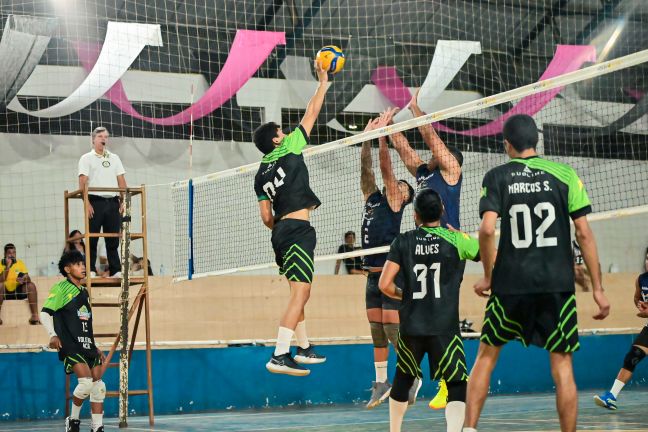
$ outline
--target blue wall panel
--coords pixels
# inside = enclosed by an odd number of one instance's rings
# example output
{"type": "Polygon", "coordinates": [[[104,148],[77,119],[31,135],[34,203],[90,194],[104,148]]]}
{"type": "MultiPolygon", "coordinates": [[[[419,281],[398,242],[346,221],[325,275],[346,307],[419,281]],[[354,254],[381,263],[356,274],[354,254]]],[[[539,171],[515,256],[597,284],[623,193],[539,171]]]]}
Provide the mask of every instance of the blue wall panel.
{"type": "MultiPolygon", "coordinates": [[[[219,349],[189,349],[157,350],[153,351],[153,371],[156,414],[186,413],[213,410],[272,407],[299,404],[351,403],[365,401],[369,395],[368,389],[374,376],[371,345],[324,345],[317,348],[329,358],[323,365],[313,365],[311,375],[305,378],[269,374],[264,366],[274,348],[268,347],[243,347],[219,349]]],[[[7,420],[63,417],[63,411],[64,377],[62,366],[54,353],[16,353],[0,355],[0,419],[7,420]]],[[[545,392],[553,390],[546,351],[535,348],[524,349],[520,343],[511,343],[504,348],[491,382],[491,390],[496,393],[545,392]]],[[[577,383],[580,389],[604,388],[611,384],[633,339],[633,335],[596,335],[581,337],[581,350],[575,354],[574,359],[577,383]]],[[[133,354],[130,378],[130,389],[144,388],[146,383],[144,353],[138,351],[133,354]]],[[[135,396],[130,399],[130,413],[142,415],[147,413],[146,396],[135,396]]],[[[648,373],[648,359],[637,368],[632,385],[647,385],[648,373]]],[[[466,341],[466,352],[469,368],[474,360],[478,345],[476,340],[466,341]]],[[[117,389],[117,370],[109,369],[105,378],[109,390],[117,389]]],[[[422,398],[434,396],[436,385],[426,380],[419,394],[422,398]]],[[[105,413],[111,417],[117,415],[117,399],[108,399],[105,413]]],[[[395,358],[391,355],[389,373],[393,377],[395,358]]],[[[423,370],[425,377],[430,376],[426,361],[423,370]]],[[[90,409],[84,405],[84,413],[90,409]]]]}

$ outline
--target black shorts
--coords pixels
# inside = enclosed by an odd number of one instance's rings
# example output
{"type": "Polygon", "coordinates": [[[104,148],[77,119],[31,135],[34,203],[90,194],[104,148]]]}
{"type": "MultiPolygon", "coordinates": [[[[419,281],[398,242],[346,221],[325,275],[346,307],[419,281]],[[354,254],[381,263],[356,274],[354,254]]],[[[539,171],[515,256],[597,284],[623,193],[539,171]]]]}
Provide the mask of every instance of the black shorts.
{"type": "Polygon", "coordinates": [[[561,352],[565,353],[574,352],[580,348],[578,333],[576,303],[575,294],[570,292],[563,293],[525,294],[506,294],[502,295],[492,294],[488,302],[480,341],[492,346],[500,346],[514,339],[518,339],[526,346],[532,344],[545,349],[550,352],[561,352]]]}
{"type": "Polygon", "coordinates": [[[646,325],[642,330],[633,343],[633,345],[636,345],[648,348],[648,325],[646,325]]]}
{"type": "Polygon", "coordinates": [[[28,298],[28,296],[26,290],[26,284],[20,284],[22,285],[18,285],[14,291],[6,291],[6,287],[5,290],[4,300],[24,300],[28,298]]]}
{"type": "Polygon", "coordinates": [[[72,374],[74,365],[78,363],[84,363],[88,365],[91,370],[96,367],[101,365],[102,363],[100,356],[91,357],[85,354],[77,354],[66,355],[62,360],[64,365],[65,373],[68,374],[72,374]]]}
{"type": "MultiPolygon", "coordinates": [[[[400,301],[387,296],[381,292],[378,285],[381,273],[379,272],[375,272],[373,273],[369,273],[366,284],[366,291],[365,295],[366,309],[372,309],[377,308],[385,310],[399,310],[400,306],[400,301]]],[[[398,286],[398,276],[395,284],[398,286]]]]}
{"type": "Polygon", "coordinates": [[[401,373],[419,378],[423,377],[420,365],[423,357],[427,352],[431,376],[430,379],[435,380],[443,379],[448,382],[466,381],[468,377],[463,342],[458,331],[456,334],[425,336],[411,336],[400,334],[398,343],[397,356],[397,368],[401,373]]]}
{"type": "Polygon", "coordinates": [[[293,219],[285,219],[277,222],[274,226],[271,239],[275,255],[276,262],[280,269],[280,274],[285,276],[290,281],[312,283],[314,268],[314,251],[316,244],[316,235],[315,230],[308,221],[293,219]]]}

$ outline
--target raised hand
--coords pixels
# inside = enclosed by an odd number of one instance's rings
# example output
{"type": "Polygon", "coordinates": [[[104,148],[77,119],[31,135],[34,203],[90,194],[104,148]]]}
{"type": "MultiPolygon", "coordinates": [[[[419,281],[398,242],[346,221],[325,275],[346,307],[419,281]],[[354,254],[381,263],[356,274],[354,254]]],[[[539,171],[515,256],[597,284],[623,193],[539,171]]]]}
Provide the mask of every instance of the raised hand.
{"type": "Polygon", "coordinates": [[[316,60],[315,59],[314,65],[318,80],[320,84],[324,84],[328,82],[328,72],[322,68],[321,63],[320,61],[316,60]]]}
{"type": "Polygon", "coordinates": [[[364,130],[365,132],[373,130],[379,127],[377,127],[377,125],[379,120],[378,116],[377,118],[369,120],[364,130]]]}

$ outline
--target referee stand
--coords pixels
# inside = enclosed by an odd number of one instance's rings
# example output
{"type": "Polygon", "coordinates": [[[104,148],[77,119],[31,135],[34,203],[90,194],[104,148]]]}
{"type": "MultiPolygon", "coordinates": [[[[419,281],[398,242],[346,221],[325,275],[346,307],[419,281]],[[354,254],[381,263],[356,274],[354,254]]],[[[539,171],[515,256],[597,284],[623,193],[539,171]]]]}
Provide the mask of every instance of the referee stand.
{"type": "MultiPolygon", "coordinates": [[[[95,340],[109,338],[115,338],[102,366],[102,376],[108,368],[119,368],[119,390],[107,391],[106,397],[119,397],[119,427],[127,427],[128,405],[128,396],[147,395],[149,408],[149,424],[154,426],[154,413],[152,379],[152,364],[150,330],[147,233],[146,222],[146,197],[145,186],[140,187],[116,188],[106,188],[92,187],[71,192],[65,191],[64,199],[65,225],[65,239],[67,243],[70,230],[69,205],[71,199],[81,199],[83,203],[85,225],[84,240],[86,247],[85,257],[87,273],[86,284],[92,308],[120,308],[120,328],[113,333],[94,333],[95,340]],[[93,192],[118,192],[124,195],[124,210],[122,217],[120,233],[90,233],[90,228],[87,210],[90,202],[88,195],[93,192]],[[90,238],[108,238],[120,237],[121,278],[90,277],[90,238]],[[140,322],[142,311],[144,311],[147,382],[147,389],[129,390],[128,385],[128,372],[140,322]],[[143,276],[130,277],[130,240],[142,240],[143,260],[143,276]],[[131,201],[133,197],[141,197],[141,233],[130,233],[131,218],[131,201]],[[131,304],[129,297],[130,287],[140,287],[131,304]],[[119,350],[119,362],[111,362],[113,355],[119,350]],[[136,320],[129,335],[129,324],[134,315],[136,320]],[[116,286],[122,288],[119,297],[114,296],[116,286]],[[115,301],[104,301],[106,297],[114,297],[115,301]],[[93,301],[93,293],[99,298],[97,302],[93,301]]],[[[65,412],[69,416],[71,395],[70,388],[70,375],[66,375],[65,394],[66,403],[65,412]]]]}

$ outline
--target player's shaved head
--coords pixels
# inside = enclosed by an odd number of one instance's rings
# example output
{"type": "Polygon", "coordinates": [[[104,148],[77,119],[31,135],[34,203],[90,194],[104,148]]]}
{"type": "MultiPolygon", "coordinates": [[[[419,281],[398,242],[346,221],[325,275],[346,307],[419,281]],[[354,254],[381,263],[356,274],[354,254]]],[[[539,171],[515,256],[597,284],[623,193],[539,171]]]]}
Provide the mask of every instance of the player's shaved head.
{"type": "Polygon", "coordinates": [[[427,188],[418,192],[414,200],[414,209],[420,222],[425,223],[432,223],[440,220],[443,210],[443,205],[439,194],[432,189],[427,188]]]}
{"type": "Polygon", "coordinates": [[[539,138],[537,126],[534,120],[530,115],[523,114],[511,116],[505,123],[503,129],[503,137],[518,153],[528,149],[535,149],[539,138]]]}

